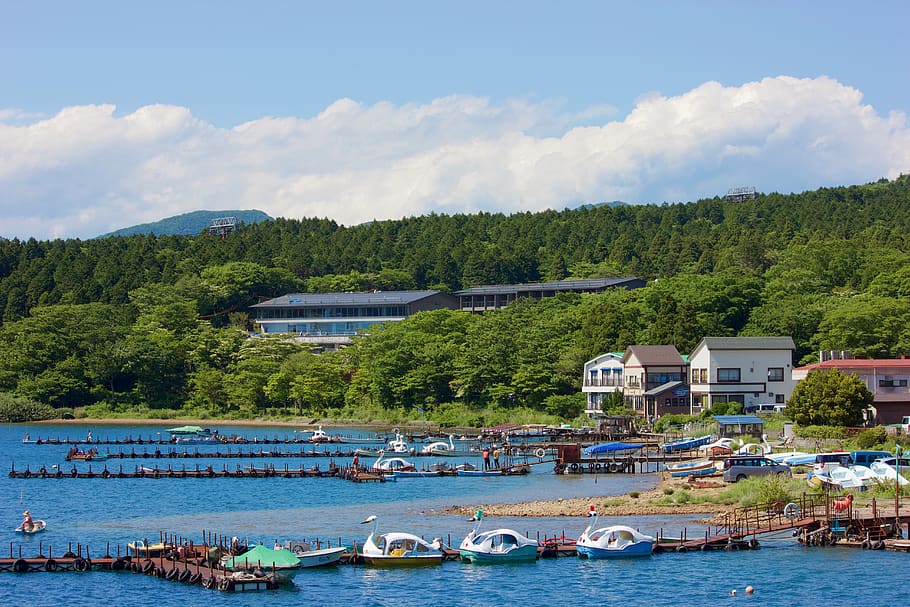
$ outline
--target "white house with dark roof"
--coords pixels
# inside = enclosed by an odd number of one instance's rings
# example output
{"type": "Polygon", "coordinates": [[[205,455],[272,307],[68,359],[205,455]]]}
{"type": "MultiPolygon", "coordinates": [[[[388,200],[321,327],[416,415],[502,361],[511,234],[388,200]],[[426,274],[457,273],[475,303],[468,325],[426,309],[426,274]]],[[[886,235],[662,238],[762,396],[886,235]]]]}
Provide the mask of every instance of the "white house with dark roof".
{"type": "Polygon", "coordinates": [[[721,402],[739,402],[747,412],[761,404],[784,404],[790,397],[796,382],[792,378],[794,344],[791,337],[705,337],[698,343],[689,356],[692,413],[697,413],[721,402]]]}
{"type": "Polygon", "coordinates": [[[351,336],[367,330],[372,326],[402,320],[417,312],[441,309],[456,309],[457,301],[453,296],[439,291],[382,291],[363,293],[302,293],[285,295],[251,306],[255,314],[255,321],[264,334],[293,334],[301,341],[327,346],[334,346],[350,343],[351,336]]]}
{"type": "Polygon", "coordinates": [[[608,400],[612,393],[623,394],[623,365],[622,361],[623,353],[619,352],[609,352],[600,355],[584,363],[582,386],[582,392],[586,394],[586,415],[593,420],[598,420],[604,416],[602,403],[608,400]]]}

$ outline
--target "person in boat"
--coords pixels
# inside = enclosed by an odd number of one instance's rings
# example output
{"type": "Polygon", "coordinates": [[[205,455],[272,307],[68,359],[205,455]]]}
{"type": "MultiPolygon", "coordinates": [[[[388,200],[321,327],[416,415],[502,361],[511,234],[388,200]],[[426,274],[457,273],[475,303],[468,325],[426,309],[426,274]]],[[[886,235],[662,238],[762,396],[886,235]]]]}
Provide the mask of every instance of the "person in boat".
{"type": "Polygon", "coordinates": [[[26,510],[23,514],[22,530],[27,532],[32,530],[34,527],[34,523],[28,510],[26,510]]]}

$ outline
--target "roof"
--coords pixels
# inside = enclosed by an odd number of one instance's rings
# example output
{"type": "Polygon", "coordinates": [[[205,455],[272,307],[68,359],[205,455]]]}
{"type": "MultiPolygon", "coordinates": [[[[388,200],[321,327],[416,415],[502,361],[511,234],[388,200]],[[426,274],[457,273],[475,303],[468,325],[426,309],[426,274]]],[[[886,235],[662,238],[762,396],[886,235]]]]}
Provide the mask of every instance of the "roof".
{"type": "Polygon", "coordinates": [[[732,425],[759,424],[763,424],[764,422],[761,418],[753,415],[718,415],[713,417],[713,419],[722,425],[732,425]]]}
{"type": "Polygon", "coordinates": [[[694,350],[697,350],[702,344],[710,350],[795,350],[795,345],[791,337],[704,337],[694,350]]]}
{"type": "Polygon", "coordinates": [[[670,381],[672,382],[667,382],[649,390],[644,393],[645,396],[655,396],[660,394],[664,392],[678,387],[684,383],[681,381],[670,381]]]}
{"type": "Polygon", "coordinates": [[[628,348],[622,360],[624,365],[632,354],[642,366],[683,366],[686,364],[675,347],[671,345],[633,345],[628,348]]]}
{"type": "Polygon", "coordinates": [[[624,277],[622,278],[611,278],[555,281],[536,283],[510,284],[504,285],[490,285],[467,288],[456,292],[455,295],[471,295],[513,293],[517,294],[525,292],[546,291],[584,291],[599,290],[619,286],[636,285],[644,282],[634,277],[624,277]]]}
{"type": "Polygon", "coordinates": [[[289,294],[250,306],[256,308],[289,307],[328,306],[357,305],[405,305],[441,293],[441,291],[429,290],[425,291],[382,291],[362,293],[301,293],[289,294]]]}
{"type": "Polygon", "coordinates": [[[910,359],[835,359],[796,368],[808,371],[819,369],[893,369],[910,370],[910,359]]]}

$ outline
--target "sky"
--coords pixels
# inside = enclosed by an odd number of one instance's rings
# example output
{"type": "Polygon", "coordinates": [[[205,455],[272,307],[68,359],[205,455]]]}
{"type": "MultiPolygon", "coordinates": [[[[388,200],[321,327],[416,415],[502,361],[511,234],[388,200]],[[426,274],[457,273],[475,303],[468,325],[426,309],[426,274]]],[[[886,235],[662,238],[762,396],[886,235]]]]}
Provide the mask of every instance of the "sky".
{"type": "Polygon", "coordinates": [[[906,1],[654,1],[398,1],[66,0],[0,0],[0,237],[91,238],[116,229],[196,210],[258,209],[278,218],[328,217],[343,225],[436,213],[533,212],[610,201],[656,204],[691,201],[723,194],[736,187],[786,193],[870,182],[910,172],[910,38],[905,32],[910,6],[906,1]]]}

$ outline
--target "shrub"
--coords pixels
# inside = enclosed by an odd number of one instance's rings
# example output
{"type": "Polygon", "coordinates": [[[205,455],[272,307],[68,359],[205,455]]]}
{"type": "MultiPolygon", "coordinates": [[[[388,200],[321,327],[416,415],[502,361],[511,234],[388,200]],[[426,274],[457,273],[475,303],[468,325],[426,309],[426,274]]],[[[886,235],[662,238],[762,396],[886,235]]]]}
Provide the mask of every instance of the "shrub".
{"type": "Polygon", "coordinates": [[[871,449],[884,444],[888,440],[887,432],[884,426],[876,426],[876,427],[860,431],[855,438],[855,443],[859,449],[871,449]]]}
{"type": "Polygon", "coordinates": [[[634,499],[637,499],[640,495],[641,494],[637,491],[631,491],[633,492],[629,492],[629,496],[634,499]]]}
{"type": "Polygon", "coordinates": [[[0,396],[0,422],[9,423],[15,423],[53,419],[58,417],[58,412],[51,406],[33,401],[23,397],[17,397],[3,392],[0,396]]]}

